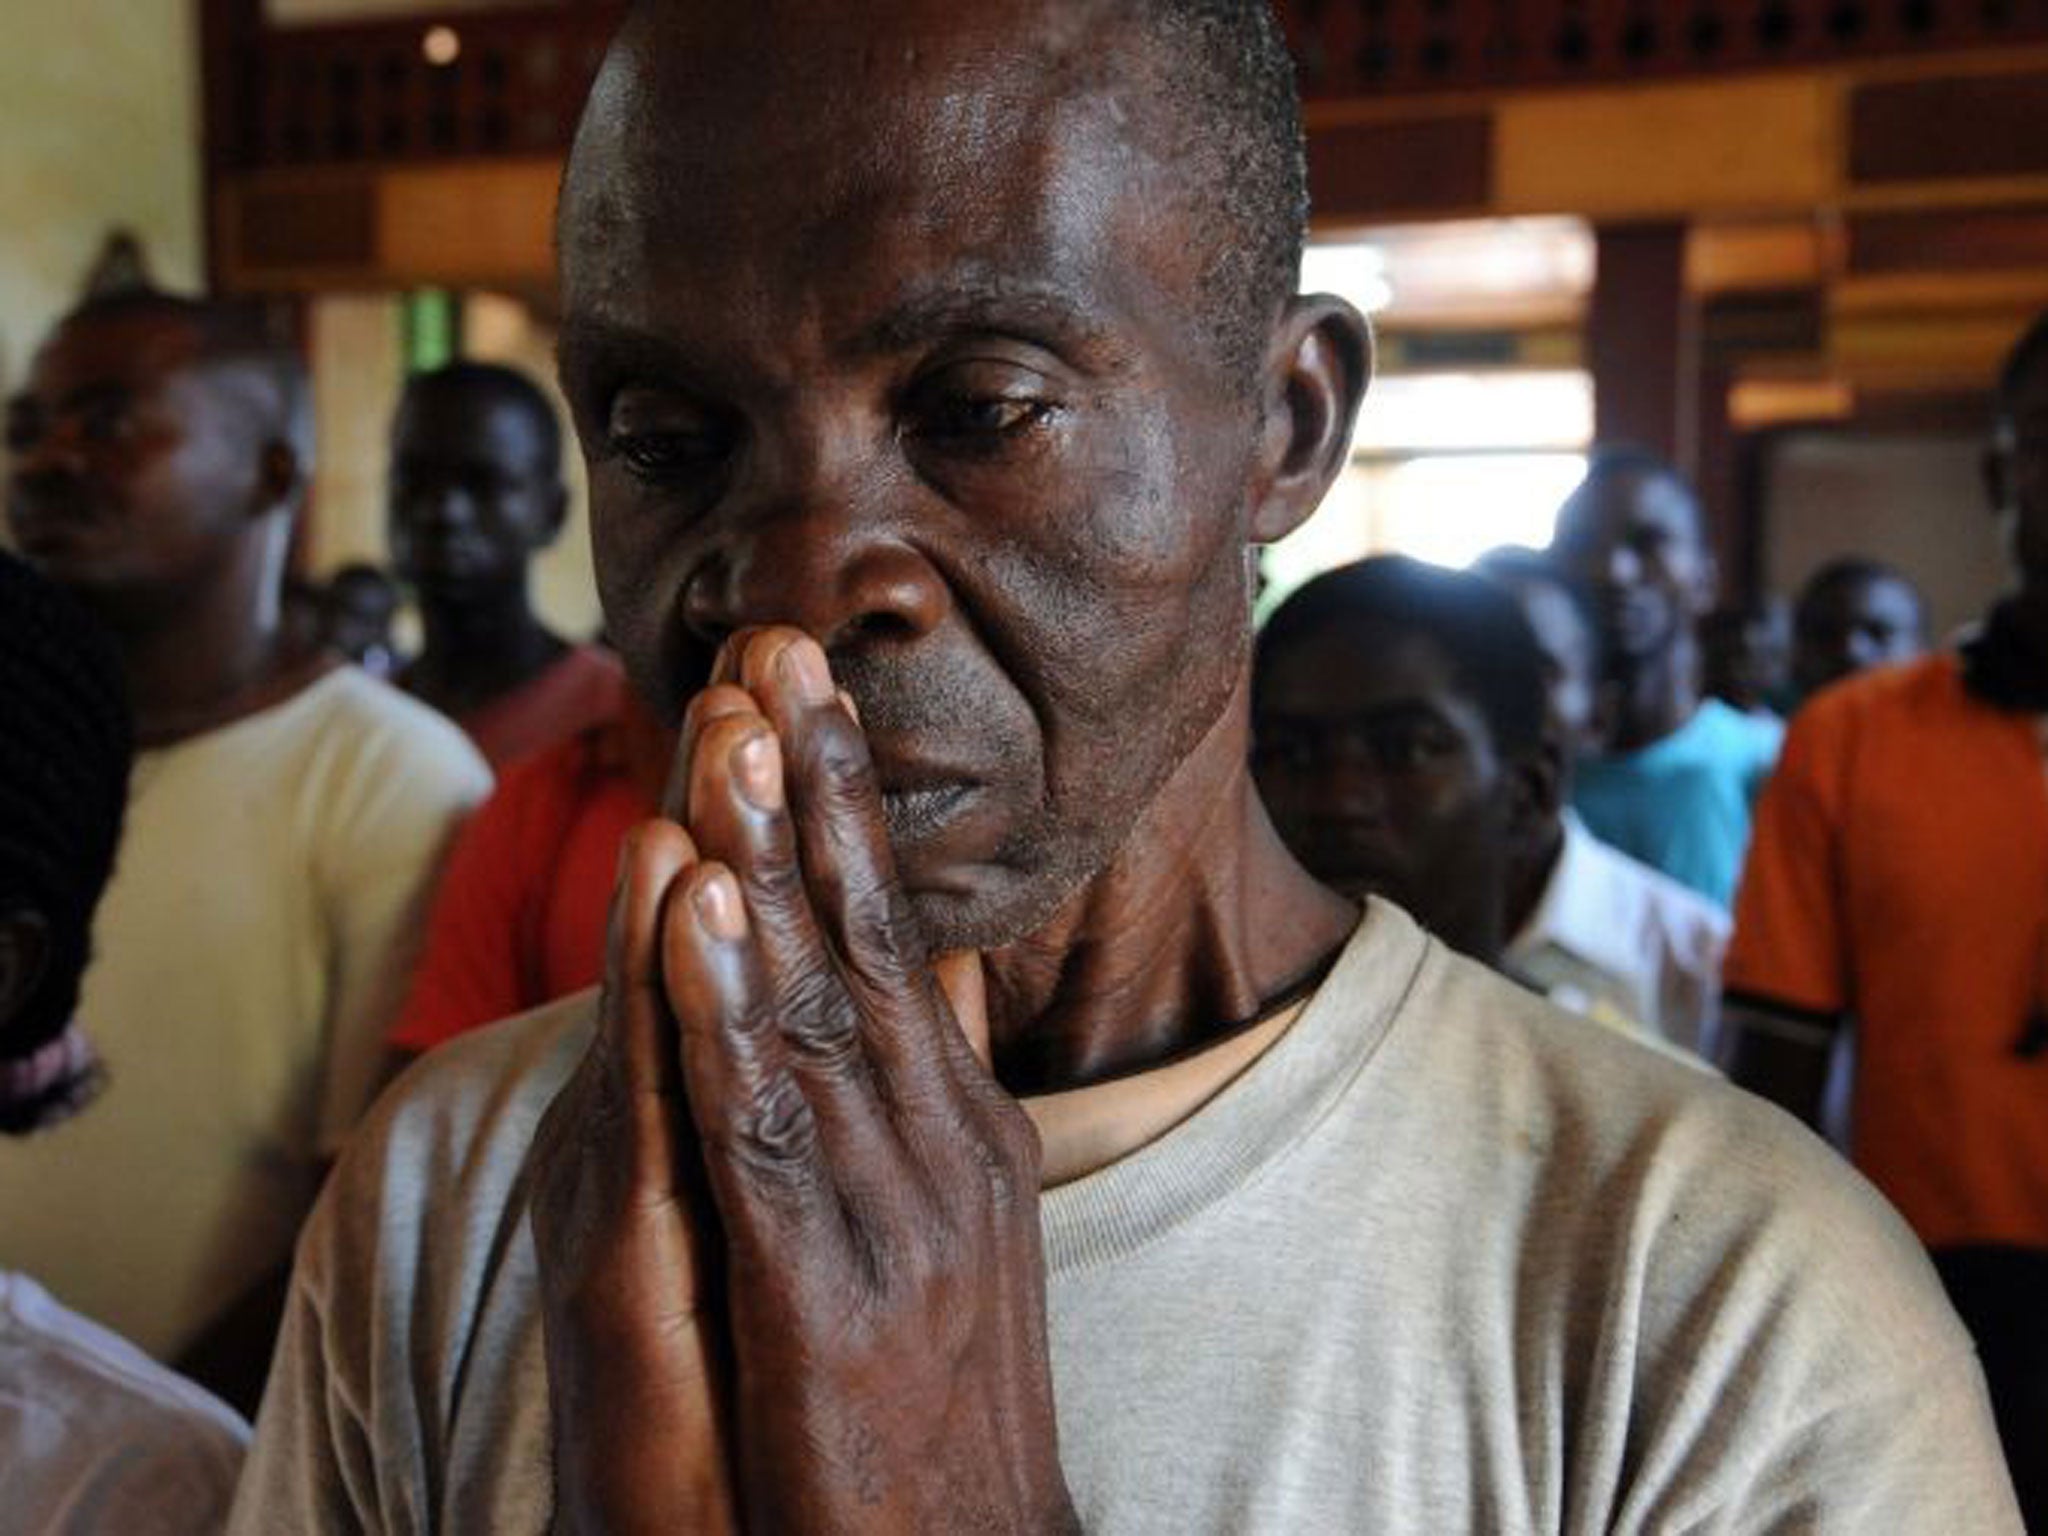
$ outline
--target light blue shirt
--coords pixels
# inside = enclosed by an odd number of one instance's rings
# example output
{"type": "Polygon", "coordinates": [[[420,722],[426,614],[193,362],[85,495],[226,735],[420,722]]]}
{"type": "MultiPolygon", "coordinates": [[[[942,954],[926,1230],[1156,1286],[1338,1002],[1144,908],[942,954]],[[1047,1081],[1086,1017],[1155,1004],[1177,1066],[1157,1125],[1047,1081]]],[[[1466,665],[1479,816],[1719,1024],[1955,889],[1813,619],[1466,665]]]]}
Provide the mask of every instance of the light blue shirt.
{"type": "Polygon", "coordinates": [[[1681,729],[1636,751],[1597,758],[1581,765],[1572,803],[1597,837],[1730,908],[1750,837],[1752,804],[1774,765],[1785,732],[1781,720],[1741,713],[1719,700],[1708,699],[1681,729]]]}

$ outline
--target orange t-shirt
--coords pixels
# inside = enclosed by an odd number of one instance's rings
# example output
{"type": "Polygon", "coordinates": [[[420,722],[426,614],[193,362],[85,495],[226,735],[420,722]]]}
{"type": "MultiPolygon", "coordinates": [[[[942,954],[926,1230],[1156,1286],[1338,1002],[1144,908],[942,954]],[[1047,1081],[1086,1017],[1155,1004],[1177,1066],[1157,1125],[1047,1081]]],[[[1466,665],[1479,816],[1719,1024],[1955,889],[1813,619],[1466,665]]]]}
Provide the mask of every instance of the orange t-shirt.
{"type": "Polygon", "coordinates": [[[671,734],[629,698],[619,718],[544,749],[512,767],[462,830],[447,860],[429,918],[427,936],[390,1043],[399,1050],[423,1052],[446,1039],[594,984],[601,979],[609,905],[623,837],[634,824],[655,814],[672,744],[671,734]]]}
{"type": "Polygon", "coordinates": [[[1847,682],[1818,696],[1794,719],[1775,776],[1761,798],[1724,973],[1727,993],[1798,1011],[1854,1014],[1859,1026],[1852,1143],[1855,1160],[1932,1248],[1979,1241],[2048,1246],[2048,1056],[2023,1057],[2017,1049],[2031,1016],[2044,1005],[2044,957],[2048,957],[2048,786],[2035,717],[1996,710],[1965,692],[1958,657],[1945,654],[1847,682]]]}

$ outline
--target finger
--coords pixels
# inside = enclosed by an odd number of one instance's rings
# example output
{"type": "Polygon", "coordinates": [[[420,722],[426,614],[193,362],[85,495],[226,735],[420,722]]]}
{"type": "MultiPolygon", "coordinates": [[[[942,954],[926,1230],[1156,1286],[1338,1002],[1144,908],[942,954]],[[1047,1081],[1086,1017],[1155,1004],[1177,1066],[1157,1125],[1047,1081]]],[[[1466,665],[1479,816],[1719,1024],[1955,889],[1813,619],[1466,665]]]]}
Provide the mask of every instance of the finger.
{"type": "Polygon", "coordinates": [[[690,768],[703,732],[714,721],[739,715],[760,715],[759,705],[745,690],[729,683],[714,683],[692,698],[685,711],[663,798],[663,814],[676,822],[686,822],[690,768]]]}
{"type": "Polygon", "coordinates": [[[970,949],[942,954],[934,963],[933,970],[939,987],[968,1046],[984,1070],[992,1070],[992,1051],[990,1025],[987,1010],[985,978],[979,953],[970,949]]]}
{"type": "Polygon", "coordinates": [[[673,822],[652,820],[633,828],[621,852],[620,876],[608,926],[606,978],[599,1012],[599,1036],[629,1129],[633,1165],[638,1177],[672,1185],[677,1167],[674,1142],[681,1082],[661,973],[661,914],[665,898],[677,879],[697,862],[697,852],[688,834],[673,822]]]}
{"type": "MultiPolygon", "coordinates": [[[[738,882],[724,865],[707,861],[685,876],[664,914],[663,962],[680,1027],[682,1077],[713,1195],[729,1244],[757,1261],[779,1255],[786,1260],[794,1244],[844,1244],[847,1230],[814,1110],[801,1089],[776,1022],[763,968],[738,882]]],[[[830,1265],[829,1248],[819,1258],[830,1265]]]]}
{"type": "Polygon", "coordinates": [[[867,1049],[885,1093],[895,1101],[946,1088],[945,1041],[935,1027],[943,1015],[922,934],[898,879],[873,764],[864,734],[838,702],[822,650],[806,636],[783,632],[770,656],[751,648],[745,660],[762,667],[760,676],[747,678],[781,738],[801,869],[817,920],[841,960],[842,972],[862,1011],[867,1049]]]}
{"type": "Polygon", "coordinates": [[[772,992],[774,1011],[805,1092],[826,1121],[828,1140],[875,1135],[885,1129],[873,1086],[858,1016],[835,959],[816,922],[799,864],[795,831],[788,813],[780,745],[766,718],[757,714],[724,716],[706,727],[694,759],[689,792],[689,819],[705,856],[728,865],[738,877],[772,992]]]}

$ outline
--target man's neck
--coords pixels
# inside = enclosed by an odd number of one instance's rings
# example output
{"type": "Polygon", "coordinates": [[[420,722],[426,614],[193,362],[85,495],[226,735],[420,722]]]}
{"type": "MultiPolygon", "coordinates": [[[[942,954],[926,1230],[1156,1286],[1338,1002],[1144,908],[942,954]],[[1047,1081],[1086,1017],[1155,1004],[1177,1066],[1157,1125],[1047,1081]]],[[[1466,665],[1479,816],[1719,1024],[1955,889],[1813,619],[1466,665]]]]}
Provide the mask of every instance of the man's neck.
{"type": "Polygon", "coordinates": [[[1616,703],[1616,719],[1610,742],[1612,750],[1624,752],[1638,750],[1669,736],[1690,721],[1700,706],[1697,646],[1688,634],[1683,634],[1665,650],[1632,663],[1619,674],[1620,693],[1616,703]]]}
{"type": "Polygon", "coordinates": [[[1563,825],[1560,820],[1554,822],[1537,853],[1511,875],[1507,894],[1504,948],[1523,932],[1534,915],[1555,874],[1563,853],[1565,837],[1563,825]]]}
{"type": "Polygon", "coordinates": [[[162,747],[217,729],[280,702],[306,685],[321,670],[316,657],[293,650],[282,631],[275,596],[266,597],[259,566],[227,572],[210,588],[143,605],[116,602],[97,605],[122,656],[139,747],[162,747]]]}
{"type": "Polygon", "coordinates": [[[523,579],[449,595],[422,592],[420,604],[425,646],[400,679],[407,689],[449,714],[460,715],[489,703],[538,676],[568,651],[568,644],[539,622],[532,609],[523,579]]]}
{"type": "Polygon", "coordinates": [[[1246,763],[1245,700],[1242,692],[1141,818],[1115,861],[1036,936],[984,956],[997,1075],[1013,1093],[1041,1095],[1139,1072],[1210,1046],[1292,995],[1342,944],[1359,922],[1356,907],[1312,879],[1284,850],[1252,788],[1246,763]]]}

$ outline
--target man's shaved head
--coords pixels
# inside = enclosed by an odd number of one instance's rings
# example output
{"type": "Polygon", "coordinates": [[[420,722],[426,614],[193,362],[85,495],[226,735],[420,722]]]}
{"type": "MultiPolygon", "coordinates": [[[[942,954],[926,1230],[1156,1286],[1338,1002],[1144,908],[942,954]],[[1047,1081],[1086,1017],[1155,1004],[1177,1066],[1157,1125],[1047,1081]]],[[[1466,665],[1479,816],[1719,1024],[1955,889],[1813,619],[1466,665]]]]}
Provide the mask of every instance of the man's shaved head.
{"type": "MultiPolygon", "coordinates": [[[[1171,162],[1174,175],[1166,189],[1187,203],[1197,234],[1201,309],[1222,361],[1246,375],[1257,365],[1278,311],[1297,286],[1309,211],[1306,158],[1293,62],[1270,6],[1261,0],[1039,0],[1044,61],[1081,92],[1115,84],[1120,100],[1132,98],[1136,79],[1166,111],[1158,123],[1132,126],[1154,155],[1171,162]]],[[[806,10],[801,0],[714,9],[677,0],[639,0],[620,35],[620,43],[635,50],[671,32],[675,44],[715,27],[728,44],[745,27],[761,39],[773,38],[780,21],[806,10]]],[[[608,100],[601,80],[578,134],[579,147],[597,119],[639,116],[628,101],[608,100]]],[[[561,209],[563,220],[587,216],[580,158],[572,153],[561,209]]],[[[1025,3],[988,7],[992,20],[1010,33],[1030,27],[1025,3]]],[[[751,89],[758,76],[746,71],[732,78],[732,88],[751,89]]],[[[611,87],[641,101],[642,91],[615,78],[611,87]]],[[[841,84],[857,79],[858,62],[849,61],[841,84]]]]}

